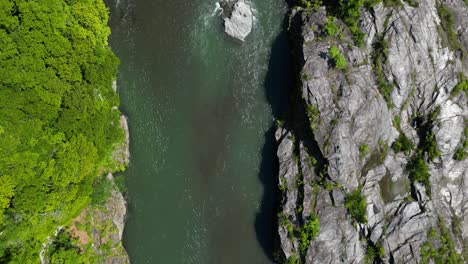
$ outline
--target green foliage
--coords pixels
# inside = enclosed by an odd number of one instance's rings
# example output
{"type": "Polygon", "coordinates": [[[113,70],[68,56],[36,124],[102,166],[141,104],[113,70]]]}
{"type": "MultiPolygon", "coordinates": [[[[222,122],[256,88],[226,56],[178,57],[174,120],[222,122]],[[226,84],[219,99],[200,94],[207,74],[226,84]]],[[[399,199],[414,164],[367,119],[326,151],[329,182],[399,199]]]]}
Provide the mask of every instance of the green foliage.
{"type": "Polygon", "coordinates": [[[369,150],[369,146],[366,144],[362,144],[364,145],[360,145],[359,148],[360,156],[361,158],[365,156],[365,154],[366,156],[369,150]]]}
{"type": "Polygon", "coordinates": [[[367,247],[366,249],[365,262],[366,264],[381,263],[384,256],[384,249],[380,242],[375,245],[374,244],[370,242],[367,247]]]}
{"type": "Polygon", "coordinates": [[[280,176],[279,180],[278,187],[280,191],[285,192],[287,189],[287,185],[286,178],[284,176],[280,176]]]}
{"type": "Polygon", "coordinates": [[[329,55],[333,62],[336,69],[340,69],[341,70],[346,69],[346,61],[344,57],[338,48],[339,47],[333,46],[331,46],[329,50],[329,55]]]}
{"type": "Polygon", "coordinates": [[[127,191],[127,187],[125,183],[125,177],[121,176],[123,175],[119,175],[115,177],[114,176],[114,181],[117,188],[121,193],[126,193],[127,191]]]}
{"type": "Polygon", "coordinates": [[[5,209],[9,208],[10,206],[11,199],[14,195],[14,189],[15,185],[14,184],[14,180],[9,176],[4,176],[0,177],[0,187],[1,185],[0,192],[0,222],[2,219],[2,217],[5,209]]]}
{"type": "Polygon", "coordinates": [[[386,101],[389,108],[393,106],[391,99],[391,93],[393,90],[393,85],[388,82],[385,77],[383,71],[383,66],[386,64],[388,55],[388,44],[384,37],[385,36],[376,36],[377,41],[373,45],[373,50],[371,54],[373,64],[373,68],[376,75],[379,91],[386,101]]]}
{"type": "Polygon", "coordinates": [[[95,178],[104,171],[117,167],[112,160],[112,153],[118,144],[123,143],[123,132],[119,126],[119,110],[112,109],[120,104],[118,97],[112,89],[112,82],[116,75],[118,60],[108,46],[107,39],[110,31],[106,24],[108,19],[108,11],[101,0],[64,1],[58,0],[16,0],[0,2],[0,100],[2,104],[0,108],[0,223],[0,261],[15,263],[38,263],[41,245],[47,237],[53,234],[57,226],[65,225],[89,204],[95,178]]]}
{"type": "Polygon", "coordinates": [[[293,255],[285,261],[284,264],[299,264],[301,263],[299,258],[297,256],[293,255]]]}
{"type": "Polygon", "coordinates": [[[403,5],[401,1],[399,0],[383,0],[384,5],[387,7],[394,7],[392,8],[398,7],[403,5]]]}
{"type": "Polygon", "coordinates": [[[465,263],[462,255],[457,253],[455,248],[455,244],[452,238],[448,229],[445,225],[443,221],[439,219],[438,229],[430,228],[427,235],[428,239],[425,243],[423,243],[420,249],[421,251],[421,264],[435,263],[438,264],[458,264],[465,263]]]}
{"type": "Polygon", "coordinates": [[[356,222],[364,224],[367,223],[366,213],[367,203],[365,197],[361,195],[362,189],[362,185],[355,190],[345,195],[345,202],[344,206],[348,211],[356,222]]]}
{"type": "Polygon", "coordinates": [[[61,230],[57,235],[52,243],[48,248],[48,258],[51,263],[83,263],[82,257],[79,253],[80,249],[76,246],[76,242],[72,240],[69,234],[61,230]]]}
{"type": "Polygon", "coordinates": [[[343,21],[349,28],[353,36],[356,46],[362,46],[364,42],[364,33],[360,30],[359,26],[360,14],[360,10],[366,2],[365,0],[339,0],[339,9],[340,17],[343,21]]]}
{"type": "MultiPolygon", "coordinates": [[[[437,118],[440,112],[440,108],[438,105],[435,110],[430,113],[428,119],[422,126],[418,128],[418,133],[420,136],[420,143],[418,147],[421,150],[427,153],[428,161],[432,161],[442,155],[438,149],[436,139],[432,129],[437,122],[437,118]]],[[[420,116],[416,120],[421,123],[423,122],[420,116]]]]}
{"type": "Polygon", "coordinates": [[[103,259],[106,255],[110,253],[110,241],[108,244],[100,245],[98,248],[100,253],[98,254],[95,253],[92,245],[87,245],[89,246],[81,248],[78,246],[78,241],[76,238],[72,237],[70,233],[63,230],[61,230],[53,239],[52,243],[48,246],[44,256],[51,264],[72,264],[95,263],[103,263],[103,259]]]}
{"type": "Polygon", "coordinates": [[[419,2],[418,4],[417,0],[405,0],[409,5],[416,8],[417,7],[419,7],[419,2]]]}
{"type": "Polygon", "coordinates": [[[424,141],[423,140],[424,145],[423,147],[426,151],[427,152],[429,161],[433,161],[436,157],[437,158],[441,156],[441,154],[437,147],[437,143],[435,137],[435,135],[431,132],[430,132],[426,134],[426,137],[424,141]]]}
{"type": "Polygon", "coordinates": [[[296,188],[300,188],[299,187],[303,186],[304,182],[303,184],[303,175],[302,177],[301,173],[297,173],[294,178],[294,183],[296,188]]]}
{"type": "Polygon", "coordinates": [[[437,121],[437,118],[440,112],[440,107],[438,107],[430,113],[426,121],[420,116],[416,117],[414,121],[418,124],[420,124],[417,130],[420,140],[417,151],[413,157],[408,163],[406,167],[408,172],[411,183],[419,182],[425,185],[426,189],[426,192],[429,197],[431,196],[430,175],[429,170],[426,163],[425,156],[427,154],[427,162],[430,162],[442,155],[438,149],[436,140],[435,136],[432,131],[434,126],[437,121]]]}
{"type": "Polygon", "coordinates": [[[111,196],[112,188],[112,181],[109,180],[105,177],[102,176],[97,178],[96,179],[93,185],[93,191],[90,196],[91,198],[91,204],[94,205],[98,205],[103,203],[111,196]]]}
{"type": "Polygon", "coordinates": [[[304,8],[308,10],[316,10],[321,6],[323,5],[322,1],[320,0],[299,0],[299,5],[304,8]]]}
{"type": "Polygon", "coordinates": [[[310,244],[311,240],[316,238],[319,232],[320,227],[320,223],[318,218],[316,215],[312,214],[309,218],[309,219],[303,226],[300,232],[300,248],[301,254],[305,255],[310,244]]]}
{"type": "Polygon", "coordinates": [[[335,18],[331,16],[332,17],[327,17],[323,28],[326,34],[333,37],[340,33],[340,29],[336,23],[335,22],[335,18]]]}
{"type": "Polygon", "coordinates": [[[294,228],[291,222],[288,221],[286,225],[286,227],[288,231],[288,237],[290,238],[294,238],[295,234],[294,232],[294,228]]]}
{"type": "Polygon", "coordinates": [[[284,127],[285,121],[282,119],[278,119],[277,118],[276,123],[277,128],[279,128],[284,127]]]}
{"type": "Polygon", "coordinates": [[[364,4],[364,6],[368,9],[374,8],[373,7],[383,1],[381,0],[366,0],[364,4]]]}
{"type": "Polygon", "coordinates": [[[406,169],[407,169],[411,183],[418,182],[419,182],[425,185],[427,194],[430,195],[431,190],[430,183],[430,175],[429,170],[425,161],[424,160],[422,151],[419,151],[417,155],[409,162],[406,169]]]}
{"type": "Polygon", "coordinates": [[[414,147],[413,143],[408,139],[404,133],[400,132],[400,134],[398,137],[391,146],[393,150],[397,153],[401,151],[402,151],[406,154],[408,154],[414,147]]]}
{"type": "Polygon", "coordinates": [[[455,97],[456,96],[462,91],[468,96],[468,79],[467,81],[463,73],[459,73],[459,77],[460,81],[453,89],[451,92],[451,96],[455,97]]]}
{"type": "Polygon", "coordinates": [[[441,22],[439,27],[438,25],[438,30],[439,34],[444,44],[454,51],[463,51],[463,45],[460,44],[457,38],[457,34],[454,29],[454,24],[455,24],[453,15],[450,9],[445,6],[441,4],[437,4],[437,9],[441,22]]]}
{"type": "Polygon", "coordinates": [[[314,130],[318,124],[318,123],[320,120],[320,113],[318,109],[313,105],[312,104],[308,104],[307,107],[307,116],[308,114],[311,129],[314,130]]]}
{"type": "Polygon", "coordinates": [[[465,159],[468,155],[467,151],[468,147],[468,127],[465,127],[464,132],[464,139],[462,143],[462,146],[459,147],[454,154],[454,159],[460,161],[465,159]]]}

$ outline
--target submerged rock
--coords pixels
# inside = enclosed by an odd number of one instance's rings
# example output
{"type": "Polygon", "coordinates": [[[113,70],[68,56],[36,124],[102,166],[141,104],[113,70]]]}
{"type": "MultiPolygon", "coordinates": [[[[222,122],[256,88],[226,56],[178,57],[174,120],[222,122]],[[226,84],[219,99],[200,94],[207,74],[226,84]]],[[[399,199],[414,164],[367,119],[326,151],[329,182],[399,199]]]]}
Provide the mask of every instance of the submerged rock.
{"type": "Polygon", "coordinates": [[[230,36],[234,38],[243,42],[247,36],[251,33],[253,26],[254,18],[252,10],[249,4],[242,0],[233,1],[231,0],[227,0],[220,3],[220,4],[224,11],[224,21],[225,33],[230,36]]]}

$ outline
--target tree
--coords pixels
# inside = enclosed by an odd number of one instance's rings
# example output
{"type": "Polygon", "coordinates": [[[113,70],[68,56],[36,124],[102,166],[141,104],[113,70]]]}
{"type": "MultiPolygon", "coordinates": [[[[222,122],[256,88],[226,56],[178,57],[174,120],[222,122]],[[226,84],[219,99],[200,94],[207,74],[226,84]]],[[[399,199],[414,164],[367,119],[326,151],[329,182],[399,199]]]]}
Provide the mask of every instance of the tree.
{"type": "Polygon", "coordinates": [[[99,181],[99,175],[106,171],[115,170],[117,166],[112,158],[112,153],[123,141],[123,132],[119,125],[118,97],[111,87],[116,75],[118,60],[108,46],[107,40],[110,31],[106,24],[108,19],[108,11],[102,0],[28,0],[0,1],[0,108],[0,233],[0,262],[23,263],[38,263],[38,253],[44,240],[54,233],[57,226],[65,225],[90,203],[94,183],[99,181]]]}

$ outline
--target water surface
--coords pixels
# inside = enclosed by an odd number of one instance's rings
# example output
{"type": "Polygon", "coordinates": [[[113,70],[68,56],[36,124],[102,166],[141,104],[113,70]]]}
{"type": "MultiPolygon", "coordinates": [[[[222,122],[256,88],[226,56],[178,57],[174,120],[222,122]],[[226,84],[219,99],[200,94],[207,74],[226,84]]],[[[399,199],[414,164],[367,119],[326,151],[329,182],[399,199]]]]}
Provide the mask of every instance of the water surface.
{"type": "Polygon", "coordinates": [[[106,0],[111,12],[111,46],[121,61],[118,79],[122,110],[129,117],[131,162],[125,174],[128,189],[129,213],[124,234],[124,244],[133,263],[270,263],[273,241],[275,165],[272,125],[274,121],[275,103],[286,98],[287,74],[289,66],[282,57],[271,52],[288,41],[280,35],[287,4],[282,0],[252,0],[257,20],[253,32],[242,45],[224,35],[214,0],[106,0]]]}

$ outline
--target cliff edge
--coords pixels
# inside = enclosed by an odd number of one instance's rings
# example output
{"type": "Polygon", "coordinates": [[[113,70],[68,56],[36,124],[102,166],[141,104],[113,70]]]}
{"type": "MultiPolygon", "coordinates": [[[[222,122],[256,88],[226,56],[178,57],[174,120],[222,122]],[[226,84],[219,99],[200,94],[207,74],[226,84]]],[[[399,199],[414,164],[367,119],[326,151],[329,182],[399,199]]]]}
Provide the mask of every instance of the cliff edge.
{"type": "Polygon", "coordinates": [[[308,5],[293,9],[290,20],[291,38],[296,47],[294,51],[296,63],[297,88],[294,92],[294,107],[287,119],[279,123],[276,135],[279,163],[279,188],[283,196],[278,217],[281,263],[434,263],[463,263],[467,260],[468,224],[468,164],[466,153],[468,149],[467,64],[465,49],[468,45],[468,10],[465,2],[458,0],[445,1],[421,0],[417,1],[386,1],[359,7],[358,29],[353,27],[348,11],[337,11],[337,6],[308,5]]]}

